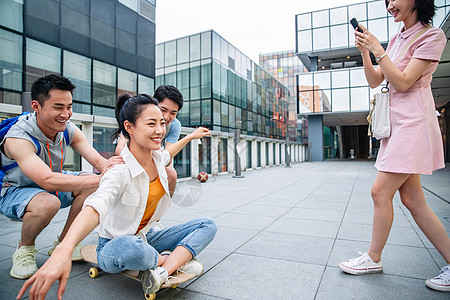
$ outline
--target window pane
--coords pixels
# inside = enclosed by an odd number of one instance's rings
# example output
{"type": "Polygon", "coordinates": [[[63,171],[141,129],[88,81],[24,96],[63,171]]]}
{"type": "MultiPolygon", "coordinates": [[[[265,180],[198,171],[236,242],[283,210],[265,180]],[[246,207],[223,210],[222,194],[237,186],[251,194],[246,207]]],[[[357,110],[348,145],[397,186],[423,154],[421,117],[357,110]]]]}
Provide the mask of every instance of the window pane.
{"type": "Polygon", "coordinates": [[[196,35],[190,36],[190,61],[199,60],[200,58],[200,35],[198,34],[196,35]]]}
{"type": "Polygon", "coordinates": [[[176,63],[176,41],[173,41],[165,43],[164,52],[165,62],[165,66],[169,66],[177,64],[176,63]]]}
{"type": "Polygon", "coordinates": [[[312,24],[311,23],[311,13],[307,13],[305,14],[297,15],[297,30],[307,29],[311,28],[312,24]]]}
{"type": "Polygon", "coordinates": [[[331,47],[334,48],[343,47],[347,47],[348,45],[348,27],[346,23],[345,25],[343,25],[335,26],[331,27],[331,47]]]}
{"type": "Polygon", "coordinates": [[[191,100],[195,100],[200,99],[200,63],[198,60],[197,62],[191,63],[190,66],[190,98],[191,100]]]}
{"type": "Polygon", "coordinates": [[[325,10],[321,11],[313,12],[313,17],[312,15],[313,22],[313,26],[314,28],[318,27],[327,26],[329,25],[329,12],[328,10],[325,10]]]}
{"type": "Polygon", "coordinates": [[[205,65],[203,61],[202,60],[201,71],[201,96],[203,99],[207,98],[211,98],[211,62],[206,62],[205,65]]]}
{"type": "Polygon", "coordinates": [[[154,81],[152,78],[144,76],[139,74],[138,77],[138,93],[140,94],[144,94],[153,95],[154,93],[154,81]]]}
{"type": "Polygon", "coordinates": [[[330,78],[330,72],[328,71],[324,71],[326,72],[318,72],[314,73],[314,89],[328,89],[331,87],[330,78]]]}
{"type": "Polygon", "coordinates": [[[155,50],[156,54],[155,53],[156,59],[155,57],[156,63],[156,68],[160,68],[164,66],[164,43],[162,43],[157,45],[155,50]]]}
{"type": "Polygon", "coordinates": [[[214,61],[213,64],[213,78],[212,82],[213,86],[213,97],[216,99],[220,99],[220,71],[221,67],[218,63],[214,61]]]}
{"type": "Polygon", "coordinates": [[[370,100],[369,95],[369,87],[362,87],[360,88],[351,88],[351,111],[368,111],[369,109],[369,104],[370,100]]]}
{"type": "Polygon", "coordinates": [[[297,47],[299,51],[300,52],[307,51],[311,51],[312,49],[312,37],[311,30],[305,30],[307,31],[302,31],[298,32],[298,43],[297,47]]]}
{"type": "Polygon", "coordinates": [[[333,89],[332,92],[332,110],[333,112],[340,111],[349,111],[349,89],[333,89]]]}
{"type": "Polygon", "coordinates": [[[332,80],[332,88],[349,87],[349,75],[348,70],[343,70],[345,71],[337,71],[331,72],[332,80]]]}
{"type": "Polygon", "coordinates": [[[211,100],[202,100],[201,105],[201,112],[202,120],[201,124],[204,125],[210,125],[211,123],[211,100]]]}
{"type": "Polygon", "coordinates": [[[198,144],[199,154],[199,172],[203,171],[209,174],[211,173],[211,138],[209,137],[204,137],[203,139],[202,137],[202,142],[199,146],[198,144]]]}
{"type": "Polygon", "coordinates": [[[358,68],[356,69],[351,69],[350,72],[350,85],[351,87],[360,86],[367,86],[368,84],[364,73],[364,69],[362,68],[358,68]]]}
{"type": "Polygon", "coordinates": [[[386,17],[381,19],[373,20],[369,20],[368,23],[368,30],[375,36],[376,36],[379,41],[382,42],[388,41],[388,32],[387,28],[388,24],[386,17]]]}
{"type": "Polygon", "coordinates": [[[367,20],[366,3],[362,3],[360,4],[352,5],[348,6],[349,18],[356,18],[358,21],[367,20]]]}
{"type": "MultiPolygon", "coordinates": [[[[177,172],[178,178],[189,177],[190,175],[190,147],[185,147],[174,157],[173,162],[174,160],[174,166],[177,172]]],[[[181,135],[180,139],[184,137],[185,137],[185,135],[181,135]]]]}
{"type": "Polygon", "coordinates": [[[103,107],[93,106],[93,115],[96,115],[108,117],[115,118],[115,113],[114,108],[107,108],[103,107]]]}
{"type": "Polygon", "coordinates": [[[221,111],[220,101],[214,100],[213,101],[213,121],[214,125],[220,125],[221,121],[221,115],[220,111],[221,111]]]}
{"type": "Polygon", "coordinates": [[[325,28],[313,29],[313,49],[315,50],[326,49],[330,47],[329,38],[329,27],[325,28]]]}
{"type": "Polygon", "coordinates": [[[348,22],[347,13],[347,7],[345,6],[343,7],[342,7],[330,9],[330,15],[331,25],[340,24],[345,24],[348,22]]]}
{"type": "Polygon", "coordinates": [[[178,89],[179,89],[185,100],[189,100],[190,99],[189,88],[189,64],[185,64],[181,65],[177,65],[177,78],[176,85],[178,89]]]}
{"type": "Polygon", "coordinates": [[[176,47],[177,55],[177,59],[176,64],[185,63],[189,61],[189,37],[185,37],[187,38],[184,38],[176,40],[177,48],[176,47]]]}
{"type": "Polygon", "coordinates": [[[223,126],[227,126],[229,125],[228,120],[228,116],[229,112],[228,109],[229,107],[227,103],[223,103],[222,101],[221,106],[221,125],[223,126]]]}
{"type": "Polygon", "coordinates": [[[376,18],[385,17],[387,16],[387,10],[385,5],[385,1],[371,1],[373,2],[368,2],[368,19],[372,19],[376,18]]]}
{"type": "Polygon", "coordinates": [[[206,32],[201,34],[201,57],[202,59],[211,57],[211,32],[206,32]]]}
{"type": "Polygon", "coordinates": [[[221,172],[226,172],[227,170],[227,157],[228,143],[228,139],[224,138],[219,138],[218,141],[218,171],[221,172]]]}
{"type": "Polygon", "coordinates": [[[200,125],[201,123],[200,103],[200,102],[201,101],[190,101],[190,124],[191,126],[200,125]]]}
{"type": "MultiPolygon", "coordinates": [[[[111,142],[111,137],[116,130],[115,128],[105,127],[93,126],[93,146],[98,152],[104,158],[108,159],[115,155],[114,153],[116,144],[111,142]]],[[[95,172],[100,172],[96,170],[95,172]]]]}
{"type": "Polygon", "coordinates": [[[312,72],[311,74],[305,73],[307,74],[302,74],[298,76],[299,82],[299,86],[303,87],[305,89],[312,89],[313,85],[313,76],[312,72]]]}
{"type": "Polygon", "coordinates": [[[115,106],[116,92],[116,69],[114,66],[94,60],[93,71],[93,103],[113,107],[115,106]]]}
{"type": "Polygon", "coordinates": [[[76,87],[73,94],[73,99],[75,100],[91,103],[91,59],[68,51],[64,51],[63,56],[63,75],[72,81],[72,82],[76,87]]]}
{"type": "Polygon", "coordinates": [[[174,66],[170,67],[166,67],[165,70],[164,80],[164,84],[176,86],[177,85],[176,80],[176,67],[174,66]]]}
{"type": "Polygon", "coordinates": [[[23,32],[23,1],[14,1],[10,0],[5,1],[1,0],[0,3],[0,25],[4,26],[11,29],[21,32],[23,32]]]}
{"type": "Polygon", "coordinates": [[[118,68],[118,87],[117,94],[120,95],[126,93],[127,93],[133,96],[137,94],[137,74],[120,68],[118,68]]]}
{"type": "Polygon", "coordinates": [[[222,38],[220,38],[220,62],[225,65],[228,65],[228,43],[222,38]]]}
{"type": "Polygon", "coordinates": [[[220,46],[221,48],[220,42],[220,38],[214,31],[213,34],[213,57],[218,61],[220,61],[220,46]]]}
{"type": "Polygon", "coordinates": [[[52,73],[56,73],[60,74],[61,54],[61,49],[27,38],[26,43],[26,60],[27,64],[26,71],[26,91],[30,91],[32,83],[37,79],[43,76],[48,75],[52,73]]]}
{"type": "Polygon", "coordinates": [[[17,35],[0,29],[0,87],[14,90],[21,91],[22,89],[22,37],[19,35],[17,35]]]}

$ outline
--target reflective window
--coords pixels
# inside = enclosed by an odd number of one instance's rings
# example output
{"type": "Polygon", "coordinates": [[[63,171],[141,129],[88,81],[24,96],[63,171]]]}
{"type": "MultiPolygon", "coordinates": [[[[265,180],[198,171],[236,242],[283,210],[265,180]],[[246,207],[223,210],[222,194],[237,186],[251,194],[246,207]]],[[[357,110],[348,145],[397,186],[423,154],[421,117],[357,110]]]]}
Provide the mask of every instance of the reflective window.
{"type": "Polygon", "coordinates": [[[156,44],[155,52],[155,56],[156,68],[159,68],[164,67],[164,45],[166,44],[162,43],[157,45],[156,44]]]}
{"type": "Polygon", "coordinates": [[[329,34],[329,29],[327,26],[326,28],[322,28],[316,29],[313,30],[313,49],[315,50],[326,49],[330,47],[329,34]]]}
{"type": "Polygon", "coordinates": [[[183,96],[184,100],[188,100],[190,99],[189,88],[189,81],[190,83],[189,74],[189,64],[185,63],[187,64],[177,65],[177,69],[176,76],[177,76],[176,80],[176,84],[172,84],[177,87],[183,96]]]}
{"type": "Polygon", "coordinates": [[[386,17],[381,19],[371,20],[368,21],[368,29],[373,35],[377,37],[377,39],[381,42],[388,41],[388,32],[387,28],[388,24],[386,17]]]}
{"type": "Polygon", "coordinates": [[[165,70],[164,80],[164,84],[176,86],[177,85],[176,80],[177,80],[176,75],[176,66],[172,66],[170,67],[166,67],[165,70]]]}
{"type": "Polygon", "coordinates": [[[307,13],[305,14],[297,15],[297,24],[298,30],[307,29],[311,28],[312,25],[311,20],[311,13],[307,13]]]}
{"type": "Polygon", "coordinates": [[[343,7],[341,7],[330,9],[330,20],[331,25],[340,24],[345,24],[348,22],[347,11],[347,7],[345,6],[343,7]]]}
{"type": "Polygon", "coordinates": [[[120,95],[125,93],[129,94],[133,96],[137,94],[137,74],[120,68],[118,68],[118,80],[117,95],[120,95]]]}
{"type": "Polygon", "coordinates": [[[311,51],[312,49],[312,37],[311,30],[304,30],[306,31],[302,31],[298,32],[298,43],[297,47],[300,52],[307,51],[311,51]]]}
{"type": "Polygon", "coordinates": [[[209,99],[207,100],[202,100],[201,103],[201,117],[202,119],[201,124],[204,125],[208,125],[212,123],[211,120],[211,100],[209,99]]]}
{"type": "Polygon", "coordinates": [[[23,32],[23,1],[4,0],[0,2],[0,25],[4,26],[11,29],[21,32],[23,32]]]}
{"type": "Polygon", "coordinates": [[[351,88],[351,111],[368,111],[369,109],[369,104],[370,100],[369,95],[369,87],[361,87],[359,88],[351,88]]]}
{"type": "Polygon", "coordinates": [[[352,68],[354,69],[350,69],[350,85],[348,85],[352,87],[359,86],[366,86],[368,85],[363,68],[352,68]]]}
{"type": "Polygon", "coordinates": [[[327,89],[329,90],[322,90],[314,93],[314,112],[330,112],[331,110],[331,90],[327,89]]]}
{"type": "Polygon", "coordinates": [[[138,94],[144,94],[153,95],[154,93],[155,88],[154,87],[154,79],[149,77],[144,76],[139,74],[138,77],[138,94]]]}
{"type": "Polygon", "coordinates": [[[22,64],[23,66],[22,57],[22,36],[11,33],[4,30],[0,30],[0,87],[14,90],[21,91],[22,89],[22,64]]]}
{"type": "Polygon", "coordinates": [[[138,0],[119,0],[119,2],[133,10],[137,12],[138,10],[138,0]]]}
{"type": "Polygon", "coordinates": [[[227,41],[222,38],[220,38],[220,62],[225,65],[228,65],[228,45],[227,41]]]}
{"type": "Polygon", "coordinates": [[[321,11],[317,11],[312,13],[313,27],[317,27],[328,26],[329,24],[329,10],[325,10],[321,11]]]}
{"type": "Polygon", "coordinates": [[[190,119],[190,124],[191,126],[200,125],[201,123],[201,114],[200,101],[190,101],[190,109],[189,113],[190,119]]]}
{"type": "Polygon", "coordinates": [[[34,81],[39,78],[53,73],[57,73],[60,74],[61,54],[61,49],[52,46],[27,38],[26,41],[26,60],[27,64],[26,69],[26,91],[31,91],[31,86],[34,81]]]}
{"type": "Polygon", "coordinates": [[[213,32],[213,44],[212,42],[213,48],[213,57],[218,61],[220,61],[220,37],[216,34],[218,33],[213,32]]]}
{"type": "Polygon", "coordinates": [[[349,19],[354,18],[355,18],[359,21],[367,20],[367,14],[366,7],[366,3],[359,3],[361,4],[352,5],[348,6],[348,15],[349,19]]]}
{"type": "Polygon", "coordinates": [[[201,98],[200,95],[200,63],[201,62],[197,61],[196,62],[190,63],[190,99],[192,100],[196,100],[201,98]]]}
{"type": "Polygon", "coordinates": [[[177,64],[176,63],[176,41],[172,41],[170,42],[166,42],[165,44],[164,51],[164,55],[165,61],[164,59],[165,66],[169,66],[177,64]]]}
{"type": "Polygon", "coordinates": [[[209,137],[205,137],[203,138],[202,139],[202,143],[198,145],[199,155],[199,159],[198,164],[199,162],[199,171],[201,172],[203,171],[209,174],[211,173],[211,138],[209,137]]]}
{"type": "Polygon", "coordinates": [[[334,48],[343,47],[347,47],[348,45],[348,28],[347,24],[343,25],[340,25],[331,27],[331,47],[334,48]]]}
{"type": "Polygon", "coordinates": [[[221,102],[217,100],[213,100],[213,124],[216,125],[220,125],[221,123],[221,112],[220,114],[221,108],[221,102]]]}
{"type": "Polygon", "coordinates": [[[72,81],[76,88],[73,93],[73,99],[76,100],[89,103],[91,102],[91,59],[68,51],[64,50],[63,55],[63,75],[72,81]]]}
{"type": "Polygon", "coordinates": [[[115,113],[114,108],[109,108],[103,107],[93,106],[93,115],[96,115],[108,117],[115,118],[115,113]]]}
{"type": "Polygon", "coordinates": [[[229,108],[229,116],[228,114],[229,120],[229,127],[231,128],[235,128],[236,126],[235,108],[235,106],[231,105],[230,105],[229,108]]]}
{"type": "Polygon", "coordinates": [[[190,126],[189,119],[189,114],[190,102],[185,102],[187,101],[183,102],[183,108],[179,111],[177,115],[177,119],[181,122],[182,126],[190,126]]]}
{"type": "Polygon", "coordinates": [[[330,76],[330,72],[328,71],[324,72],[316,72],[312,75],[314,75],[314,89],[328,89],[331,87],[330,76]]]}
{"type": "Polygon", "coordinates": [[[177,53],[177,59],[176,64],[185,63],[189,61],[189,37],[185,37],[187,38],[184,38],[176,40],[177,49],[176,47],[177,53]]]}
{"type": "Polygon", "coordinates": [[[211,57],[211,32],[209,31],[201,34],[201,57],[202,59],[211,57]]]}
{"type": "Polygon", "coordinates": [[[201,98],[205,99],[206,98],[211,98],[211,62],[209,61],[202,61],[201,64],[201,98]]]}
{"type": "MultiPolygon", "coordinates": [[[[93,146],[102,157],[108,159],[115,155],[114,153],[116,144],[111,142],[111,138],[117,128],[94,126],[93,129],[93,146]]],[[[99,172],[97,169],[95,172],[99,172]]]]}
{"type": "Polygon", "coordinates": [[[114,66],[94,60],[93,63],[93,103],[96,104],[114,107],[116,98],[116,69],[114,66]]]}
{"type": "Polygon", "coordinates": [[[220,70],[221,69],[220,65],[216,62],[214,60],[213,65],[213,76],[212,81],[213,87],[212,85],[213,97],[216,99],[220,99],[220,75],[221,77],[220,70]]]}
{"type": "Polygon", "coordinates": [[[304,74],[298,75],[299,86],[300,86],[304,89],[312,89],[313,87],[313,74],[306,73],[304,74]]]}
{"type": "Polygon", "coordinates": [[[348,70],[345,70],[341,71],[335,71],[331,72],[332,80],[332,88],[338,88],[345,87],[349,87],[349,72],[348,70]]]}
{"type": "Polygon", "coordinates": [[[190,57],[190,61],[199,60],[200,58],[200,50],[201,52],[200,43],[200,35],[198,34],[196,35],[190,36],[190,57]]]}
{"type": "Polygon", "coordinates": [[[221,172],[227,172],[227,157],[228,143],[228,139],[224,138],[219,138],[218,141],[218,171],[221,172]]]}
{"type": "Polygon", "coordinates": [[[332,92],[332,110],[333,112],[342,111],[348,111],[349,109],[349,89],[333,89],[332,92]]]}
{"type": "Polygon", "coordinates": [[[387,10],[385,5],[385,1],[371,1],[373,2],[368,2],[368,19],[373,19],[382,17],[386,17],[387,13],[387,10]]]}
{"type": "Polygon", "coordinates": [[[221,102],[221,125],[223,126],[227,126],[229,125],[228,120],[228,116],[229,112],[228,109],[229,107],[227,103],[225,103],[221,102]]]}
{"type": "MultiPolygon", "coordinates": [[[[178,178],[189,177],[190,175],[190,149],[191,147],[187,146],[189,147],[185,147],[174,157],[173,161],[174,163],[174,167],[177,172],[178,178]]],[[[180,139],[186,136],[181,134],[180,139]]]]}

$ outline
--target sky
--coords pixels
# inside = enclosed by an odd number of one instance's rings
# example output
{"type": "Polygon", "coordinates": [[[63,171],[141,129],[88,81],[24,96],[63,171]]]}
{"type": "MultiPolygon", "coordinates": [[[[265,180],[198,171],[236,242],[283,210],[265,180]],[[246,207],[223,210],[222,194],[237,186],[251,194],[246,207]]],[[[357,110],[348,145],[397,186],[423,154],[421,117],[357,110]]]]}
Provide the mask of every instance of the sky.
{"type": "Polygon", "coordinates": [[[295,15],[297,14],[356,3],[364,2],[364,0],[318,0],[314,1],[296,0],[189,0],[157,0],[156,5],[156,43],[167,41],[212,29],[255,62],[258,63],[260,53],[267,53],[291,50],[295,50],[295,15]]]}

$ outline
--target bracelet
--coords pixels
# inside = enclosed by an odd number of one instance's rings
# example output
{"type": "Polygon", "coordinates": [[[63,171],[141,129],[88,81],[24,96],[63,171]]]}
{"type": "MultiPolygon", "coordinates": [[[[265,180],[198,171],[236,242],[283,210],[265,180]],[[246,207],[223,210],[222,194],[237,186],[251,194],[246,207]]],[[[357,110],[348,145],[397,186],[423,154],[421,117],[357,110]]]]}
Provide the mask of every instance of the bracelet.
{"type": "Polygon", "coordinates": [[[385,52],[385,53],[378,57],[375,57],[375,60],[378,64],[380,62],[382,58],[384,58],[387,54],[387,52],[385,52]]]}

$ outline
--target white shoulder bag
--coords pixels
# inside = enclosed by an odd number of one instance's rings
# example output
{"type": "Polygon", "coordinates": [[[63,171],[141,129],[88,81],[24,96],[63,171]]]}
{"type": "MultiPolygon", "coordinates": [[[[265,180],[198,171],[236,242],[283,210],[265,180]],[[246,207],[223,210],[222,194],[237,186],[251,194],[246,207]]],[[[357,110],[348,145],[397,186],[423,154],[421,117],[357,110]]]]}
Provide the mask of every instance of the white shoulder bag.
{"type": "MultiPolygon", "coordinates": [[[[381,88],[381,93],[375,93],[370,103],[371,105],[371,109],[367,118],[369,125],[368,135],[374,137],[379,140],[385,138],[390,137],[391,133],[390,118],[390,103],[389,86],[388,88],[389,82],[387,82],[385,87],[381,88]]],[[[428,30],[432,26],[426,26],[418,32],[414,39],[407,45],[401,54],[396,61],[394,65],[398,65],[397,64],[406,52],[410,45],[415,41],[428,30]]]]}

